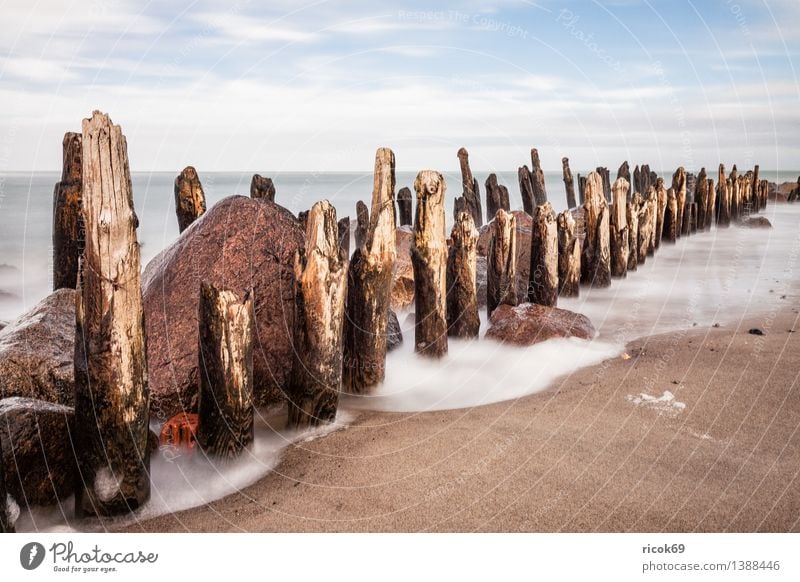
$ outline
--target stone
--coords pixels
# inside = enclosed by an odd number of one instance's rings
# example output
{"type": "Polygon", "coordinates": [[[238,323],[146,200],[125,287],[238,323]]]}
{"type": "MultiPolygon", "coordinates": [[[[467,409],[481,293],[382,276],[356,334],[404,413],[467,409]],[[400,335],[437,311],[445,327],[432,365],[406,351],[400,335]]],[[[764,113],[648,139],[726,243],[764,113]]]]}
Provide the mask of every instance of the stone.
{"type": "Polygon", "coordinates": [[[752,228],[765,229],[772,228],[772,224],[766,217],[762,216],[752,216],[742,222],[741,221],[741,226],[747,228],[752,228]]]}
{"type": "Polygon", "coordinates": [[[490,318],[491,326],[486,333],[485,337],[506,343],[522,346],[528,346],[554,338],[563,338],[576,337],[582,339],[592,339],[597,333],[591,321],[585,316],[568,310],[528,303],[524,303],[517,306],[501,305],[493,312],[490,318]]]}

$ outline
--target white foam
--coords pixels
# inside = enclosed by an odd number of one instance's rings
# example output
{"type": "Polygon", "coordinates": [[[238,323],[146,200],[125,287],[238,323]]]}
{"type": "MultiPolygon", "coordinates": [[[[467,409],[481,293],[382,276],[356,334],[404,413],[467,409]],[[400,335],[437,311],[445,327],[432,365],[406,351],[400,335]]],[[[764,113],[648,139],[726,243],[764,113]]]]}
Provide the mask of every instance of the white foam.
{"type": "Polygon", "coordinates": [[[676,400],[674,394],[666,389],[660,397],[656,397],[645,393],[641,393],[637,395],[627,395],[625,399],[635,405],[656,410],[661,414],[667,414],[674,416],[685,410],[686,404],[676,400]]]}

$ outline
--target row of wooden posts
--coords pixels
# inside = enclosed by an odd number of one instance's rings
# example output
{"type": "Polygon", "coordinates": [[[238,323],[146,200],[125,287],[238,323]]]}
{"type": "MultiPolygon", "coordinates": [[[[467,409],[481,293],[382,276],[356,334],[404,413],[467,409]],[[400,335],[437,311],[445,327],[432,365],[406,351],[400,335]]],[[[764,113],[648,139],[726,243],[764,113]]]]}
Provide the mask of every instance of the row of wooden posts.
{"type": "MultiPolygon", "coordinates": [[[[149,497],[149,399],[137,228],[125,137],[104,113],[96,112],[82,124],[82,133],[65,135],[63,175],[54,192],[54,286],[77,287],[75,374],[75,443],[80,481],[76,496],[76,513],[106,515],[134,510],[149,497]]],[[[578,179],[579,207],[567,158],[563,159],[563,173],[569,209],[556,216],[548,200],[537,150],[533,149],[531,170],[523,165],[518,174],[524,209],[533,218],[530,275],[526,298],[516,296],[516,217],[510,210],[508,191],[492,174],[486,182],[486,214],[492,217],[487,263],[487,307],[490,314],[501,304],[515,305],[520,299],[554,307],[558,296],[577,296],[581,284],[604,287],[645,261],[664,239],[671,242],[689,233],[710,228],[713,218],[722,227],[743,216],[747,207],[766,205],[766,183],[758,180],[758,168],[740,177],[735,169],[727,178],[721,165],[717,189],[703,171],[697,177],[694,200],[687,203],[687,176],[682,167],[674,173],[671,189],[646,166],[633,170],[634,194],[627,162],[612,185],[604,168],[578,179]]],[[[357,203],[354,253],[349,257],[349,217],[337,221],[336,209],[324,200],[299,216],[307,237],[295,260],[295,348],[288,394],[288,426],[298,428],[333,421],[341,392],[364,394],[384,380],[397,222],[411,224],[412,198],[409,188],[399,190],[395,206],[395,157],[390,148],[377,149],[371,207],[357,203]]],[[[423,356],[440,357],[447,353],[448,337],[475,338],[479,332],[476,263],[478,230],[483,223],[479,186],[470,169],[467,150],[459,151],[463,192],[455,201],[455,221],[448,244],[445,222],[445,179],[438,171],[420,171],[414,183],[417,202],[413,229],[412,260],[415,284],[415,351],[423,356]]],[[[253,442],[253,300],[203,281],[199,294],[199,401],[196,440],[202,450],[221,458],[235,457],[253,442]]],[[[174,192],[179,226],[182,231],[205,212],[205,199],[197,172],[189,166],[176,178],[174,192]]],[[[270,179],[255,175],[251,185],[251,197],[275,201],[275,187],[270,179]]]]}

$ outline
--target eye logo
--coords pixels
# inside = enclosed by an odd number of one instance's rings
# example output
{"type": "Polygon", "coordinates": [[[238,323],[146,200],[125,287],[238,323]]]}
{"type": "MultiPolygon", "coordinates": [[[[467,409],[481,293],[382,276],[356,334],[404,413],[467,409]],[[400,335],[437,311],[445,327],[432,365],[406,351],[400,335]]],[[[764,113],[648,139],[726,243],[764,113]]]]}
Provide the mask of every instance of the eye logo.
{"type": "Polygon", "coordinates": [[[45,549],[43,545],[37,542],[30,542],[23,546],[20,552],[20,562],[23,568],[27,570],[33,570],[40,566],[45,557],[45,549]]]}

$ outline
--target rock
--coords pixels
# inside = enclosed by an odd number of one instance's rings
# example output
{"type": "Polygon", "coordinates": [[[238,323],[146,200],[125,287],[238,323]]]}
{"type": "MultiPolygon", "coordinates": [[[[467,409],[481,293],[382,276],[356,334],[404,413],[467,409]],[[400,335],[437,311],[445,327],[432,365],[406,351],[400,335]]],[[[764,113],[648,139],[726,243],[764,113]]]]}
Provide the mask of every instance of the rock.
{"type": "Polygon", "coordinates": [[[752,335],[764,336],[766,334],[759,328],[752,328],[748,330],[748,333],[752,335]]]}
{"type": "MultiPolygon", "coordinates": [[[[522,299],[528,296],[528,284],[530,269],[530,261],[532,230],[532,217],[523,211],[517,210],[511,212],[516,218],[516,263],[517,285],[517,296],[522,299]]],[[[477,249],[478,257],[486,257],[488,250],[491,233],[488,224],[480,228],[477,249]]],[[[481,306],[485,305],[486,299],[483,292],[483,300],[479,289],[479,301],[481,306]]]]}
{"type": "Polygon", "coordinates": [[[74,361],[75,311],[75,290],[64,288],[56,291],[44,299],[32,309],[0,330],[0,398],[19,397],[35,398],[49,402],[72,405],[74,401],[74,361]]]}
{"type": "Polygon", "coordinates": [[[200,283],[206,281],[244,296],[249,289],[253,289],[256,328],[254,338],[254,396],[258,406],[274,405],[282,401],[290,372],[293,353],[292,334],[294,323],[294,258],[298,248],[304,245],[304,234],[294,216],[286,209],[265,199],[255,200],[241,196],[232,196],[222,200],[191,225],[175,242],[152,260],[146,267],[142,280],[147,338],[149,380],[151,392],[151,416],[163,421],[179,412],[193,412],[197,410],[198,387],[198,311],[200,283]]]}
{"type": "Polygon", "coordinates": [[[393,268],[393,279],[391,295],[391,305],[392,309],[399,309],[407,306],[413,303],[415,290],[413,271],[411,260],[411,249],[413,238],[412,226],[405,225],[396,228],[396,248],[397,254],[393,268]]]}
{"type": "Polygon", "coordinates": [[[765,216],[751,216],[746,220],[741,223],[741,226],[748,228],[773,228],[770,222],[765,216]]]}
{"type": "Polygon", "coordinates": [[[387,352],[391,351],[400,346],[403,342],[403,337],[401,327],[397,315],[394,310],[389,310],[389,315],[387,331],[387,352]]]}
{"type": "Polygon", "coordinates": [[[584,315],[558,308],[553,308],[529,303],[525,303],[514,307],[507,305],[500,305],[492,314],[490,320],[491,326],[485,336],[505,343],[510,343],[522,346],[528,346],[554,338],[564,338],[575,337],[583,339],[591,339],[595,336],[596,331],[590,320],[584,315]]]}
{"type": "Polygon", "coordinates": [[[21,505],[45,505],[64,500],[72,494],[77,471],[70,433],[74,422],[74,411],[72,407],[29,398],[14,397],[0,400],[0,441],[2,445],[2,456],[8,493],[21,505]]]}
{"type": "Polygon", "coordinates": [[[487,306],[487,263],[488,265],[487,257],[483,256],[478,256],[476,262],[476,281],[478,306],[481,308],[487,306]]]}

